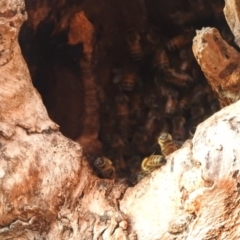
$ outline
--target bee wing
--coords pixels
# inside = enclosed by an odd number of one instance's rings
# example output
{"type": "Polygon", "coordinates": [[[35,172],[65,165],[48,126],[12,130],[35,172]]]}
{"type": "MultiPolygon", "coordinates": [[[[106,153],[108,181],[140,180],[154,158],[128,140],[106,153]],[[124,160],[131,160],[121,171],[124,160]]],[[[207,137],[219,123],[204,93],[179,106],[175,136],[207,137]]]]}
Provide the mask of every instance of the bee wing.
{"type": "Polygon", "coordinates": [[[151,155],[149,158],[149,162],[148,160],[147,164],[149,167],[153,167],[153,168],[161,166],[166,163],[166,162],[165,158],[161,155],[151,155]]]}

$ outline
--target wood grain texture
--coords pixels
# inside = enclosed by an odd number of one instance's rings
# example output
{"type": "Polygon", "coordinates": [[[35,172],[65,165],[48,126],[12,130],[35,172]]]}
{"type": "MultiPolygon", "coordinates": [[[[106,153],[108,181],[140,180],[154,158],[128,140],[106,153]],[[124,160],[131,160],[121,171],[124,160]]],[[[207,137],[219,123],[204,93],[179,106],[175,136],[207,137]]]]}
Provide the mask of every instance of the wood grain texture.
{"type": "Polygon", "coordinates": [[[227,22],[235,38],[235,42],[240,48],[240,4],[238,0],[225,0],[224,14],[227,22]]]}
{"type": "MultiPolygon", "coordinates": [[[[80,145],[64,137],[58,130],[57,126],[49,118],[38,94],[32,85],[26,65],[22,57],[16,40],[18,31],[25,17],[20,9],[24,7],[22,0],[3,0],[0,5],[3,6],[2,24],[8,26],[9,18],[16,18],[16,32],[13,36],[11,26],[5,28],[6,38],[4,47],[10,50],[3,55],[0,76],[0,120],[0,239],[101,239],[105,240],[130,239],[148,240],[159,239],[229,239],[234,240],[240,238],[239,217],[239,184],[240,152],[239,148],[240,136],[240,100],[224,108],[199,125],[192,140],[186,141],[182,148],[167,156],[167,164],[149,175],[133,187],[128,187],[123,180],[116,181],[96,178],[89,166],[80,145]]],[[[238,93],[233,91],[238,78],[239,65],[232,67],[232,63],[238,64],[239,54],[224,43],[215,29],[206,28],[199,32],[194,42],[195,54],[205,74],[209,77],[211,86],[218,94],[223,105],[232,103],[238,99],[238,93]]]]}
{"type": "Polygon", "coordinates": [[[198,33],[193,40],[193,53],[209,83],[214,91],[218,94],[220,103],[223,107],[235,102],[240,99],[240,95],[238,87],[240,82],[240,70],[239,65],[240,61],[240,55],[237,50],[230,46],[224,41],[220,35],[218,29],[208,27],[196,32],[198,33]]]}

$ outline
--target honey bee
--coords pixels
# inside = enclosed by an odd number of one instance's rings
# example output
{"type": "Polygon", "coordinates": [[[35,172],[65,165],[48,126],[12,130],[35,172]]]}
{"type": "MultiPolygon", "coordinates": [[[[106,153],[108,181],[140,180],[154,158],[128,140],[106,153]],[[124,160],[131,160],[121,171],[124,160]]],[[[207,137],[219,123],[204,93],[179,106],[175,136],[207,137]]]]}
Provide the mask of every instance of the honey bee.
{"type": "Polygon", "coordinates": [[[175,118],[174,116],[172,123],[173,121],[173,129],[172,133],[174,140],[182,142],[185,140],[186,134],[185,123],[186,121],[184,117],[180,116],[176,116],[175,118]]]}
{"type": "Polygon", "coordinates": [[[167,100],[165,106],[165,113],[171,115],[175,113],[177,109],[177,100],[176,96],[172,95],[168,95],[167,100]]]}
{"type": "Polygon", "coordinates": [[[124,74],[122,78],[121,85],[123,90],[128,92],[133,90],[136,84],[137,80],[137,76],[136,72],[132,71],[134,72],[128,72],[124,74]]]}
{"type": "Polygon", "coordinates": [[[141,61],[143,56],[143,53],[141,43],[141,38],[139,34],[135,31],[132,30],[128,32],[127,37],[127,41],[131,55],[133,59],[133,60],[137,61],[141,61]]]}
{"type": "Polygon", "coordinates": [[[178,149],[176,145],[174,143],[172,139],[172,137],[169,133],[163,132],[162,132],[158,138],[158,143],[161,149],[162,153],[163,156],[165,157],[173,152],[178,149]]]}
{"type": "Polygon", "coordinates": [[[157,48],[155,52],[154,60],[155,64],[155,65],[158,69],[162,69],[165,70],[169,69],[170,65],[169,58],[165,50],[161,49],[162,48],[157,48]]]}
{"type": "Polygon", "coordinates": [[[97,170],[97,171],[100,176],[100,177],[112,179],[115,178],[115,169],[112,164],[112,161],[109,159],[105,157],[98,157],[94,162],[94,166],[97,170]]]}
{"type": "Polygon", "coordinates": [[[177,72],[175,69],[171,68],[172,69],[168,69],[168,76],[169,76],[167,80],[167,81],[172,83],[177,86],[181,87],[185,87],[186,86],[190,83],[193,82],[193,78],[188,74],[184,71],[177,72]]]}
{"type": "Polygon", "coordinates": [[[167,47],[169,51],[174,51],[180,49],[186,45],[187,43],[188,45],[188,42],[185,37],[186,36],[180,35],[178,35],[174,37],[168,41],[167,46],[167,47]]]}
{"type": "Polygon", "coordinates": [[[192,39],[194,35],[191,30],[188,30],[186,31],[182,34],[180,34],[170,39],[167,43],[167,49],[170,51],[174,51],[179,50],[184,47],[190,43],[191,43],[192,39]]]}
{"type": "Polygon", "coordinates": [[[162,166],[166,163],[166,159],[161,155],[151,155],[151,156],[144,158],[141,164],[141,168],[144,173],[150,173],[157,168],[162,166]]]}

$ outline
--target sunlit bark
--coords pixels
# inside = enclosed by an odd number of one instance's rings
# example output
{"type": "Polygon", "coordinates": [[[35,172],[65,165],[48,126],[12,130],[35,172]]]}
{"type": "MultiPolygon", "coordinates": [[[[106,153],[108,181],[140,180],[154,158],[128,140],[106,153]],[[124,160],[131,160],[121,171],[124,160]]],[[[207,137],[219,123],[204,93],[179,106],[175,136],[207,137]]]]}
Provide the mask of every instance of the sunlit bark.
{"type": "MultiPolygon", "coordinates": [[[[80,145],[64,137],[58,130],[58,126],[50,120],[39,95],[32,85],[26,65],[21,55],[17,40],[19,28],[26,17],[23,0],[2,0],[0,4],[0,32],[1,36],[0,77],[1,84],[0,95],[0,239],[143,239],[240,239],[239,220],[239,178],[240,156],[239,146],[240,138],[240,105],[239,101],[223,109],[199,125],[192,141],[188,141],[177,151],[167,157],[167,164],[160,169],[155,171],[133,187],[128,187],[123,181],[105,180],[97,178],[88,165],[80,145]]],[[[238,68],[238,53],[221,40],[216,30],[206,29],[199,33],[194,43],[195,54],[212,87],[217,91],[222,103],[222,90],[228,92],[234,89],[232,82],[237,81],[238,68]],[[224,84],[219,76],[230,63],[237,64],[231,71],[225,71],[224,84]],[[206,51],[215,56],[213,60],[207,57],[206,51]],[[216,63],[218,69],[213,69],[216,63]]],[[[229,100],[226,104],[234,102],[238,99],[238,92],[234,91],[229,100]]]]}

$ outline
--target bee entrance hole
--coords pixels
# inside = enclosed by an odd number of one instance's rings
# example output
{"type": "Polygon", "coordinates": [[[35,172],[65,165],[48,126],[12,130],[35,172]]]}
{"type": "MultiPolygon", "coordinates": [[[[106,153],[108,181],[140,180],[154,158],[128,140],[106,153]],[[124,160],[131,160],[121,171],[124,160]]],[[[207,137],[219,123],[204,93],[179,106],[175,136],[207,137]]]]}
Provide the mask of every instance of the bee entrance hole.
{"type": "Polygon", "coordinates": [[[222,10],[224,6],[224,0],[206,1],[171,0],[167,1],[146,0],[120,1],[100,0],[95,4],[89,0],[37,1],[25,0],[29,18],[23,25],[20,32],[19,39],[23,55],[29,67],[34,85],[40,93],[51,119],[60,125],[61,132],[66,136],[74,140],[83,135],[90,136],[96,136],[102,146],[89,143],[87,150],[97,158],[104,156],[112,160],[118,176],[126,177],[139,171],[142,159],[153,154],[152,146],[157,143],[158,136],[162,132],[169,132],[174,139],[184,141],[192,136],[192,129],[213,113],[212,109],[217,110],[215,96],[212,92],[193,55],[191,48],[192,42],[196,29],[207,26],[214,26],[223,31],[229,42],[233,40],[231,33],[227,26],[222,10]],[[93,31],[86,40],[80,40],[73,44],[68,40],[70,31],[82,38],[86,32],[73,31],[70,26],[80,24],[73,18],[82,11],[93,31]],[[184,124],[173,120],[177,116],[184,119],[184,124]],[[215,104],[213,109],[210,104],[215,104]]]}

